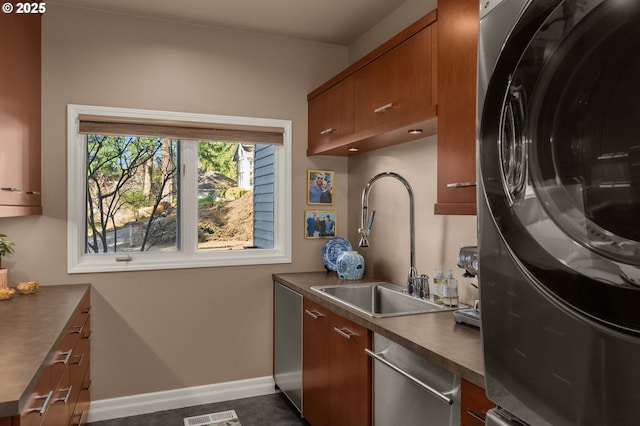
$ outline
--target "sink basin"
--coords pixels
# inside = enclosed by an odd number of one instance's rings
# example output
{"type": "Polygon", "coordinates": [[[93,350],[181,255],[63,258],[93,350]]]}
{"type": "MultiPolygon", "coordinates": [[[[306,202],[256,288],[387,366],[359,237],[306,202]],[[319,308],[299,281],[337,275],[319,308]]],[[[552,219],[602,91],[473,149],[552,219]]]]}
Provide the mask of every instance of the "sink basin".
{"type": "Polygon", "coordinates": [[[383,282],[348,284],[317,286],[312,286],[311,290],[325,295],[331,299],[346,305],[372,317],[378,318],[434,312],[439,312],[458,309],[461,307],[449,307],[437,304],[427,300],[422,300],[407,294],[402,286],[383,282]]]}

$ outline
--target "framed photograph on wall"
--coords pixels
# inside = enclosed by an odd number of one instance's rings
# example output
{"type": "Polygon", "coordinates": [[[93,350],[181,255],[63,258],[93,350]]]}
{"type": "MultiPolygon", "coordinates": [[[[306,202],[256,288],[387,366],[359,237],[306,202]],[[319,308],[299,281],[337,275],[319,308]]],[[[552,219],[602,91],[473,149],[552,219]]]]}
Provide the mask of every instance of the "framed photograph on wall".
{"type": "Polygon", "coordinates": [[[333,195],[334,171],[320,170],[308,170],[307,177],[307,205],[333,205],[333,195]]]}
{"type": "Polygon", "coordinates": [[[337,212],[334,210],[305,210],[304,231],[305,239],[332,238],[336,235],[337,223],[337,212]]]}

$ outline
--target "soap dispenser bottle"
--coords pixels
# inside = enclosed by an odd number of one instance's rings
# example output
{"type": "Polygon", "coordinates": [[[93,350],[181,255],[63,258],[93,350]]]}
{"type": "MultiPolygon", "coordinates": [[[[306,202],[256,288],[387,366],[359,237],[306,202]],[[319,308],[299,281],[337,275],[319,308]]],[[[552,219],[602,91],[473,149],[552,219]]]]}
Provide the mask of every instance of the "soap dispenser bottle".
{"type": "Polygon", "coordinates": [[[443,303],[442,299],[443,289],[446,284],[446,279],[443,273],[442,267],[438,267],[440,268],[436,268],[436,275],[433,279],[433,301],[436,303],[443,303]]]}
{"type": "Polygon", "coordinates": [[[453,277],[452,269],[449,269],[447,275],[445,279],[446,284],[445,284],[443,292],[442,291],[443,303],[447,306],[454,307],[458,305],[458,286],[457,279],[453,277]]]}

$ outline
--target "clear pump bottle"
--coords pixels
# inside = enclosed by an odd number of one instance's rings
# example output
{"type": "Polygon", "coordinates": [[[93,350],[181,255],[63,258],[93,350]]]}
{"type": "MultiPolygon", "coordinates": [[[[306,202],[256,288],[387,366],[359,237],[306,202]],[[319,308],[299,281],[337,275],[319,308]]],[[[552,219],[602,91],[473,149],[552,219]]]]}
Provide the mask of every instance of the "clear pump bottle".
{"type": "Polygon", "coordinates": [[[446,279],[444,275],[443,276],[443,271],[441,267],[436,268],[436,275],[433,279],[433,302],[442,304],[443,302],[442,297],[443,293],[443,289],[446,284],[446,279]]]}
{"type": "Polygon", "coordinates": [[[447,275],[445,279],[446,283],[443,290],[442,295],[442,303],[447,306],[454,307],[458,305],[458,286],[457,279],[453,277],[452,269],[448,269],[447,275]]]}

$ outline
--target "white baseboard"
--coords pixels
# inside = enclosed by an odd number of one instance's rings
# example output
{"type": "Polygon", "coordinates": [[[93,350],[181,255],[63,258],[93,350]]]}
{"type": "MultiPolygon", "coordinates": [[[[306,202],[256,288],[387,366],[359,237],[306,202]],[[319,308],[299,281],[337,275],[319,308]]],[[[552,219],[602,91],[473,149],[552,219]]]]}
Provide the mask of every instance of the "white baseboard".
{"type": "Polygon", "coordinates": [[[149,413],[165,410],[181,408],[244,398],[271,394],[276,393],[274,377],[268,376],[243,380],[186,388],[142,394],[92,401],[90,405],[88,423],[149,413]]]}

